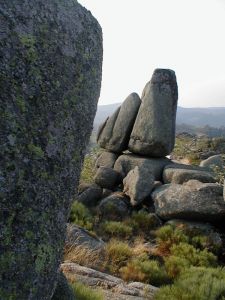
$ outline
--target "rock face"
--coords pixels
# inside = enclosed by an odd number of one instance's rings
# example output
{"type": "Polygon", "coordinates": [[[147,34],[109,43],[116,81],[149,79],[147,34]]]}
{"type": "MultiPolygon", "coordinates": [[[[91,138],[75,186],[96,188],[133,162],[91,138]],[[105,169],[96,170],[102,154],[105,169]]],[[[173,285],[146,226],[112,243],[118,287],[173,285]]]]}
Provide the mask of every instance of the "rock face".
{"type": "Polygon", "coordinates": [[[170,184],[164,185],[156,190],[151,194],[155,204],[156,214],[163,219],[167,220],[171,219],[178,218],[189,220],[204,221],[215,221],[220,220],[225,217],[225,202],[223,198],[223,188],[217,184],[213,183],[202,183],[196,180],[191,180],[186,183],[182,185],[176,184],[170,184]]]}
{"type": "Polygon", "coordinates": [[[163,174],[163,179],[164,183],[172,183],[183,184],[183,183],[193,179],[193,180],[197,180],[204,183],[214,183],[215,181],[215,179],[212,173],[204,171],[199,170],[183,169],[174,167],[176,168],[169,167],[171,168],[165,168],[163,174]]]}
{"type": "Polygon", "coordinates": [[[141,167],[136,166],[133,170],[130,171],[123,181],[124,188],[123,192],[128,196],[129,196],[130,200],[132,206],[135,206],[141,203],[146,197],[150,196],[152,190],[154,185],[154,177],[153,175],[147,168],[141,167]]]}
{"type": "Polygon", "coordinates": [[[161,180],[164,167],[169,164],[171,164],[170,160],[166,158],[148,158],[130,154],[124,154],[119,157],[116,162],[114,166],[114,169],[118,172],[119,172],[122,179],[125,178],[128,173],[137,166],[140,167],[148,169],[148,171],[152,173],[155,178],[155,180],[161,180]]]}
{"type": "Polygon", "coordinates": [[[201,161],[200,166],[209,168],[218,167],[219,169],[223,169],[224,163],[221,155],[214,155],[212,156],[211,156],[205,160],[201,161]]]}
{"type": "Polygon", "coordinates": [[[94,178],[96,184],[97,184],[103,188],[109,189],[113,189],[115,186],[117,182],[119,177],[119,173],[113,169],[105,167],[99,167],[94,178]]]}
{"type": "Polygon", "coordinates": [[[75,296],[72,289],[69,284],[65,276],[62,272],[60,272],[58,277],[58,281],[56,289],[52,298],[52,300],[76,300],[75,296]]]}
{"type": "Polygon", "coordinates": [[[100,26],[88,11],[73,0],[62,1],[24,0],[2,0],[0,12],[0,55],[1,59],[0,70],[0,145],[0,232],[1,238],[0,299],[8,300],[27,299],[34,300],[41,299],[50,300],[54,292],[65,236],[65,227],[70,207],[79,178],[81,164],[91,131],[100,91],[102,58],[102,35],[100,26]]]}
{"type": "Polygon", "coordinates": [[[131,131],[132,131],[133,125],[135,121],[137,113],[141,103],[139,96],[135,93],[131,93],[123,103],[121,107],[117,109],[113,115],[106,120],[102,126],[100,126],[99,131],[97,137],[97,141],[100,147],[116,153],[121,153],[122,151],[127,149],[131,131]]]}
{"type": "Polygon", "coordinates": [[[162,157],[170,154],[173,149],[175,141],[175,125],[178,94],[175,72],[167,69],[156,69],[150,82],[146,86],[143,92],[142,101],[131,135],[129,143],[129,150],[134,153],[154,157],[162,157]]]}
{"type": "Polygon", "coordinates": [[[93,288],[101,288],[104,295],[104,299],[121,300],[141,300],[148,299],[150,300],[154,299],[154,295],[159,289],[151,285],[138,282],[125,283],[122,279],[95,270],[90,268],[84,267],[74,263],[63,263],[61,266],[62,271],[64,272],[66,276],[72,280],[78,280],[84,284],[89,286],[93,288]]]}

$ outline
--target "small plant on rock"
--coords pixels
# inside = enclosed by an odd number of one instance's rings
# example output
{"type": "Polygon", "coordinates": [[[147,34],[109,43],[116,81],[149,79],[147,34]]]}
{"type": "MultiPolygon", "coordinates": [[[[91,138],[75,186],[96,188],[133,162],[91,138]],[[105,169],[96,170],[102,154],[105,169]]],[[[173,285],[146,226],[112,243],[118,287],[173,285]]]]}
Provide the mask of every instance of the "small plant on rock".
{"type": "Polygon", "coordinates": [[[69,221],[84,228],[88,230],[92,230],[93,226],[92,219],[93,221],[93,218],[90,212],[87,207],[86,207],[81,203],[77,201],[75,201],[72,206],[70,216],[69,221]]]}
{"type": "Polygon", "coordinates": [[[131,236],[132,232],[132,228],[129,226],[121,222],[113,221],[107,221],[109,222],[104,222],[101,227],[102,231],[107,234],[111,236],[112,237],[127,237],[131,236]]]}

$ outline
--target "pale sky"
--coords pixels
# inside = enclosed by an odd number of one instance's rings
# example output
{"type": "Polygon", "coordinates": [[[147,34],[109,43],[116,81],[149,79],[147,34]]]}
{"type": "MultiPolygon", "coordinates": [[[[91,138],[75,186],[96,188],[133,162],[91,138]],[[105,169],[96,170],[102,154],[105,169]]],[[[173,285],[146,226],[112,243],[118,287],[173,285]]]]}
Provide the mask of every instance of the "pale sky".
{"type": "Polygon", "coordinates": [[[170,68],[176,72],[179,90],[178,106],[190,107],[225,106],[225,0],[77,0],[84,6],[92,12],[99,22],[103,30],[104,59],[103,64],[103,77],[101,93],[99,104],[107,104],[121,102],[132,92],[137,92],[140,96],[145,85],[150,79],[155,68],[170,68]]]}

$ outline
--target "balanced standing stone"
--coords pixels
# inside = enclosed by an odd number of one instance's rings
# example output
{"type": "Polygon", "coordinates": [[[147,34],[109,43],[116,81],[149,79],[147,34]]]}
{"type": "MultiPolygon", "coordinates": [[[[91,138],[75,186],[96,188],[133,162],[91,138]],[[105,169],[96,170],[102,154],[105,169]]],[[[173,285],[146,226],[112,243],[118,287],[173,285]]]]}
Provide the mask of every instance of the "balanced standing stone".
{"type": "Polygon", "coordinates": [[[99,145],[103,148],[116,153],[120,153],[128,148],[128,144],[131,132],[138,112],[141,102],[141,98],[135,93],[131,93],[126,99],[123,103],[121,107],[118,108],[111,117],[107,118],[105,122],[100,126],[97,137],[97,141],[99,145]]]}
{"type": "Polygon", "coordinates": [[[175,141],[175,127],[178,93],[175,72],[167,69],[156,69],[153,74],[151,81],[147,83],[142,96],[142,102],[131,135],[129,143],[129,149],[131,152],[143,155],[157,157],[161,157],[170,154],[173,149],[175,141]]]}
{"type": "Polygon", "coordinates": [[[0,235],[0,300],[51,300],[54,291],[65,238],[66,224],[78,181],[85,148],[89,140],[100,91],[102,58],[102,35],[100,26],[88,11],[73,0],[60,1],[30,0],[2,0],[0,6],[0,130],[0,235]]]}

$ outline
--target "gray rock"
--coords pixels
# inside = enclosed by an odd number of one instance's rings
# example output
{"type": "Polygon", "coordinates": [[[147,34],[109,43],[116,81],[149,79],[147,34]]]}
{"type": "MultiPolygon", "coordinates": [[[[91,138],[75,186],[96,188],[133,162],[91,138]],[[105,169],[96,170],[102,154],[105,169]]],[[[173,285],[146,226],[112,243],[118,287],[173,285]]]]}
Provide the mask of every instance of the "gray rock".
{"type": "Polygon", "coordinates": [[[69,278],[75,279],[93,288],[97,288],[101,287],[104,295],[104,299],[133,300],[142,300],[147,299],[152,300],[154,297],[154,295],[159,289],[151,285],[138,282],[127,283],[120,278],[89,268],[81,266],[77,264],[73,263],[62,263],[61,268],[65,274],[69,276],[69,278]],[[108,298],[108,293],[111,295],[108,298]]]}
{"type": "Polygon", "coordinates": [[[126,98],[121,107],[118,108],[113,115],[106,120],[103,125],[100,126],[97,136],[97,141],[100,147],[116,153],[121,153],[122,151],[127,149],[131,131],[132,131],[133,125],[135,121],[141,102],[140,98],[136,93],[132,93],[126,98]]]}
{"type": "Polygon", "coordinates": [[[154,201],[156,212],[157,215],[163,219],[167,220],[177,218],[188,220],[203,221],[215,221],[223,219],[225,216],[225,203],[223,197],[223,191],[222,187],[217,184],[213,183],[202,183],[196,180],[190,180],[182,185],[176,184],[167,184],[157,189],[152,193],[152,197],[154,201]]]}
{"type": "Polygon", "coordinates": [[[116,192],[101,201],[98,207],[98,212],[100,219],[120,221],[130,215],[130,208],[128,199],[122,193],[118,192],[116,192]]]}
{"type": "Polygon", "coordinates": [[[109,189],[113,189],[118,181],[119,181],[120,174],[116,171],[113,169],[105,167],[99,167],[94,178],[96,184],[97,184],[103,188],[109,189]]]}
{"type": "Polygon", "coordinates": [[[183,169],[174,167],[169,167],[171,168],[165,168],[163,174],[163,179],[164,183],[172,183],[183,184],[183,183],[193,179],[205,183],[213,183],[216,181],[214,176],[212,173],[200,170],[183,169]]]}
{"type": "Polygon", "coordinates": [[[81,246],[88,247],[90,251],[101,250],[103,250],[105,246],[105,243],[101,240],[93,235],[88,231],[81,227],[73,224],[68,224],[67,227],[67,233],[65,245],[66,248],[70,248],[78,246],[81,246]]]}
{"type": "Polygon", "coordinates": [[[142,102],[132,131],[129,143],[129,150],[134,153],[154,157],[162,157],[170,154],[173,149],[175,141],[175,125],[178,93],[175,72],[171,70],[163,69],[156,69],[153,74],[151,81],[145,86],[142,97],[142,102]]]}
{"type": "Polygon", "coordinates": [[[57,273],[62,255],[65,235],[65,226],[71,205],[79,179],[80,169],[87,143],[88,144],[100,92],[102,57],[102,35],[100,26],[88,11],[73,0],[62,1],[26,0],[2,0],[0,6],[0,75],[0,133],[0,234],[1,238],[0,299],[28,299],[32,300],[41,299],[50,300],[53,295],[57,279],[57,273]]]}
{"type": "Polygon", "coordinates": [[[57,284],[56,289],[53,296],[51,300],[76,300],[74,293],[65,276],[61,271],[58,276],[58,280],[57,284]]]}
{"type": "Polygon", "coordinates": [[[123,180],[124,189],[123,191],[128,197],[129,195],[130,201],[132,206],[135,206],[139,204],[150,195],[154,185],[154,176],[149,169],[148,169],[144,167],[140,167],[136,166],[133,170],[131,170],[123,180]]]}
{"type": "Polygon", "coordinates": [[[224,167],[224,162],[222,156],[223,155],[214,155],[210,157],[205,160],[201,161],[200,166],[205,167],[212,169],[216,167],[220,169],[221,171],[224,167]]]}
{"type": "Polygon", "coordinates": [[[96,184],[89,184],[85,186],[82,187],[84,188],[83,190],[76,198],[77,201],[82,203],[83,204],[88,207],[95,207],[102,197],[102,193],[103,191],[101,187],[96,184]]]}
{"type": "Polygon", "coordinates": [[[142,167],[148,169],[154,176],[156,181],[157,180],[162,180],[162,176],[163,170],[166,165],[171,164],[170,160],[166,158],[148,158],[135,155],[131,154],[124,154],[119,157],[116,162],[114,166],[115,170],[120,173],[120,175],[121,179],[125,178],[128,173],[137,166],[142,167]]]}
{"type": "Polygon", "coordinates": [[[108,189],[103,189],[102,199],[103,197],[103,199],[109,196],[113,193],[113,191],[108,189]]]}
{"type": "Polygon", "coordinates": [[[116,160],[117,160],[118,156],[118,154],[110,152],[105,151],[101,153],[99,157],[98,157],[96,161],[95,166],[96,169],[100,167],[104,167],[113,168],[116,160]]]}

